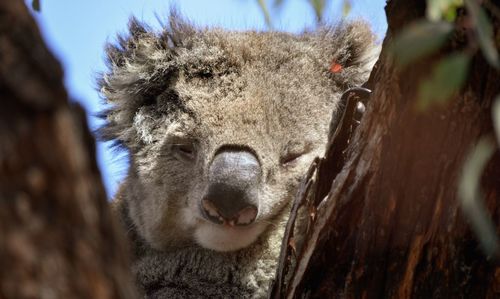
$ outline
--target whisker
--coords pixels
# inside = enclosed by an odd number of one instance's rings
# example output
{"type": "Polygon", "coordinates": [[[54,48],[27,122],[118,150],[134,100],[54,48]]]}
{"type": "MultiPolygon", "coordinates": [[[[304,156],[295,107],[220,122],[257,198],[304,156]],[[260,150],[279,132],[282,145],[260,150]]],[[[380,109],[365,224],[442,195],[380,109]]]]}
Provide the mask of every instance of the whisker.
{"type": "Polygon", "coordinates": [[[280,225],[279,223],[275,223],[271,221],[267,220],[261,220],[261,222],[271,225],[276,228],[280,226],[280,225]]]}

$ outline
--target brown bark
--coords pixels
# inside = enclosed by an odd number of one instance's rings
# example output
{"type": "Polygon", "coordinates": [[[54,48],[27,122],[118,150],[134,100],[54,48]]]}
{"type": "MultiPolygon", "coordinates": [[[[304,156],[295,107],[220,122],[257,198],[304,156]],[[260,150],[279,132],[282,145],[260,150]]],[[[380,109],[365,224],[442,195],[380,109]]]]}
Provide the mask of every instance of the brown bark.
{"type": "MultiPolygon", "coordinates": [[[[340,145],[333,139],[325,159],[320,160],[302,189],[302,209],[307,212],[310,225],[299,247],[292,228],[283,248],[278,274],[271,298],[496,298],[500,297],[500,268],[497,261],[485,257],[460,208],[457,192],[457,183],[465,156],[481,137],[492,133],[491,106],[493,97],[500,93],[500,74],[488,65],[479,52],[474,55],[467,84],[445,107],[433,107],[422,113],[416,109],[418,85],[421,79],[428,76],[437,58],[463,46],[463,38],[458,31],[443,53],[416,63],[405,70],[398,69],[386,54],[390,40],[408,23],[424,16],[425,1],[392,0],[386,7],[389,27],[380,59],[370,78],[374,90],[361,123],[342,157],[330,154],[340,145]],[[337,174],[338,159],[344,157],[345,163],[337,174]]],[[[483,176],[483,190],[488,208],[495,223],[500,224],[500,156],[498,150],[483,176]]],[[[495,29],[500,29],[496,20],[495,29]]]]}
{"type": "Polygon", "coordinates": [[[74,104],[69,104],[62,80],[62,71],[60,65],[47,49],[32,18],[21,0],[0,1],[0,95],[2,107],[0,111],[0,298],[133,298],[134,294],[124,247],[111,216],[95,159],[93,138],[88,131],[83,110],[74,104]]]}

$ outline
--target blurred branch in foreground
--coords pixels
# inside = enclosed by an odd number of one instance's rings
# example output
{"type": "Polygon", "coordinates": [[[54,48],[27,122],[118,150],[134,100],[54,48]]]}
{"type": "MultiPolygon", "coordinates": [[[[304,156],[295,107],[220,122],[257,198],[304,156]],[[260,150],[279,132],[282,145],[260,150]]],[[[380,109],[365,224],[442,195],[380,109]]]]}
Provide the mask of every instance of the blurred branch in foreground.
{"type": "Polygon", "coordinates": [[[136,298],[127,260],[127,252],[111,216],[95,158],[94,141],[88,130],[83,109],[67,102],[67,94],[63,86],[62,69],[43,42],[37,27],[22,0],[0,1],[0,92],[3,106],[0,112],[0,298],[136,298]]]}

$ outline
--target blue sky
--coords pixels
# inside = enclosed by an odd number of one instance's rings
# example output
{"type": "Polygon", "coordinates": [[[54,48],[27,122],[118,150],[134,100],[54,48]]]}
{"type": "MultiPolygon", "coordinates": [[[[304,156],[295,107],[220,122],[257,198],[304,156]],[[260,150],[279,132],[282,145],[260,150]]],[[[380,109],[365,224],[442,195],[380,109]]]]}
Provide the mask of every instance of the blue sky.
{"type": "MultiPolygon", "coordinates": [[[[41,0],[42,9],[41,13],[34,13],[46,42],[61,62],[65,71],[65,83],[71,98],[84,106],[87,111],[91,128],[96,129],[100,123],[94,116],[104,107],[95,87],[95,78],[97,73],[105,70],[103,50],[105,43],[114,41],[116,34],[125,32],[127,21],[132,15],[156,28],[160,28],[158,19],[165,19],[172,4],[186,17],[199,26],[216,26],[236,30],[256,29],[267,30],[265,22],[256,0],[91,0],[66,1],[41,0]]],[[[274,29],[295,32],[314,26],[314,14],[306,0],[287,0],[280,10],[271,9],[274,29]]],[[[99,143],[97,148],[99,163],[107,191],[110,198],[115,192],[119,183],[127,173],[127,163],[126,154],[117,152],[104,143],[99,143]]],[[[352,9],[348,18],[362,18],[369,21],[377,35],[382,38],[386,30],[386,20],[384,10],[385,0],[352,0],[352,9]]],[[[325,20],[336,21],[342,17],[342,1],[334,0],[328,2],[325,12],[325,20]]]]}

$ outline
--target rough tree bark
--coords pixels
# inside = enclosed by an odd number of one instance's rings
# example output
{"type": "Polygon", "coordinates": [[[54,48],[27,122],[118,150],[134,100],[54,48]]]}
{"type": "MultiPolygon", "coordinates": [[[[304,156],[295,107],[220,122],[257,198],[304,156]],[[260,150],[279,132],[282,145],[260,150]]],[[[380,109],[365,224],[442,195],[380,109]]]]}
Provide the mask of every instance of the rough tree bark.
{"type": "Polygon", "coordinates": [[[134,298],[132,279],[128,268],[126,252],[110,214],[99,172],[95,163],[94,142],[88,131],[83,110],[68,102],[62,79],[62,71],[60,65],[47,49],[32,18],[21,0],[0,1],[0,97],[2,106],[0,110],[0,298],[134,298]]]}
{"type": "MultiPolygon", "coordinates": [[[[308,213],[309,227],[301,244],[294,235],[293,222],[290,222],[275,283],[271,295],[274,298],[500,298],[500,268],[496,260],[487,260],[461,211],[457,195],[457,182],[466,154],[482,135],[492,134],[491,106],[493,97],[500,93],[499,72],[491,68],[478,52],[473,59],[466,85],[445,107],[434,107],[422,113],[415,109],[419,81],[428,75],[438,57],[464,46],[463,33],[457,32],[443,52],[400,71],[386,54],[389,43],[404,26],[425,15],[425,1],[391,0],[386,7],[389,28],[384,43],[381,57],[370,77],[370,83],[374,90],[361,123],[343,154],[346,163],[338,168],[338,145],[346,140],[333,140],[325,159],[319,160],[304,183],[294,208],[308,213]]],[[[495,223],[500,224],[500,155],[497,151],[483,176],[482,185],[487,205],[495,223]]],[[[496,19],[495,27],[498,38],[499,24],[496,19]]]]}

